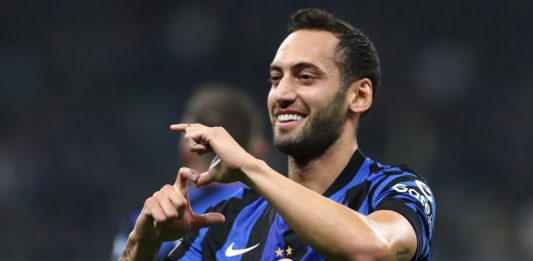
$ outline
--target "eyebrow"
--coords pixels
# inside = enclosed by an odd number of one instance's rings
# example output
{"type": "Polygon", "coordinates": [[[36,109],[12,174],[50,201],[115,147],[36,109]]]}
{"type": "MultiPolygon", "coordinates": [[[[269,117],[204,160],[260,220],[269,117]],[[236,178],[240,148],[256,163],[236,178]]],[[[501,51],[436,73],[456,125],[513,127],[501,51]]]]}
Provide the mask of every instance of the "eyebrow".
{"type": "Polygon", "coordinates": [[[272,71],[282,71],[281,67],[280,67],[276,65],[272,65],[271,63],[269,70],[272,71]]]}
{"type": "MultiPolygon", "coordinates": [[[[308,62],[300,62],[293,65],[291,65],[291,70],[300,70],[306,68],[312,68],[322,72],[323,70],[321,69],[316,65],[312,63],[308,62]]],[[[270,70],[273,71],[282,71],[282,68],[279,66],[275,65],[271,64],[273,65],[270,65],[270,70]]]]}

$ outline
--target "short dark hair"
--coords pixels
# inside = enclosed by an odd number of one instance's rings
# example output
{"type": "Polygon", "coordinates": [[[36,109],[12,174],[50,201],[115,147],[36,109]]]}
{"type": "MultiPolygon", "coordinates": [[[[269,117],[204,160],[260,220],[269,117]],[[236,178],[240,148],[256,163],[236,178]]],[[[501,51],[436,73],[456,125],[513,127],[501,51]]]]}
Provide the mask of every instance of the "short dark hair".
{"type": "Polygon", "coordinates": [[[373,99],[377,92],[380,81],[380,62],[375,47],[368,37],[362,33],[359,29],[338,18],[331,13],[322,9],[312,8],[301,9],[294,13],[290,18],[287,29],[289,34],[295,31],[304,29],[313,30],[321,30],[331,32],[340,40],[336,50],[336,61],[339,66],[341,73],[343,87],[349,86],[352,82],[362,78],[368,78],[372,82],[373,94],[373,99]]]}
{"type": "Polygon", "coordinates": [[[252,98],[243,91],[236,88],[223,84],[213,83],[200,86],[191,99],[187,103],[183,117],[183,122],[200,123],[207,126],[219,126],[224,128],[245,150],[249,150],[254,139],[258,138],[262,138],[262,118],[260,113],[252,98]]]}

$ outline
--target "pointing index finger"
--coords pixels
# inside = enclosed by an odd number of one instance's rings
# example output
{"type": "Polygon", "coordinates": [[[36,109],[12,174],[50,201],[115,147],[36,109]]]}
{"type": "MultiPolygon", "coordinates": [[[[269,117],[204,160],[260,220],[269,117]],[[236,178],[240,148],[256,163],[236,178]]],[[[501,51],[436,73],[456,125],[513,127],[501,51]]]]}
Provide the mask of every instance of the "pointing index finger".
{"type": "Polygon", "coordinates": [[[173,186],[183,194],[185,194],[186,193],[189,181],[190,180],[194,182],[198,179],[198,174],[195,170],[187,168],[180,168],[177,175],[176,180],[173,186]]]}
{"type": "Polygon", "coordinates": [[[190,124],[182,123],[178,124],[174,124],[170,125],[171,132],[172,131],[179,132],[183,132],[186,131],[187,128],[190,127],[190,124]]]}

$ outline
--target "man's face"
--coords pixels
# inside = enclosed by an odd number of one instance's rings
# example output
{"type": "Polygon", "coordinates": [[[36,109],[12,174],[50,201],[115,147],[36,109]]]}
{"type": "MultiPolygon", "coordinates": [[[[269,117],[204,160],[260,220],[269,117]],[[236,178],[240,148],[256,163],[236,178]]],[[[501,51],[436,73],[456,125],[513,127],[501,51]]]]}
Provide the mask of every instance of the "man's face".
{"type": "Polygon", "coordinates": [[[339,41],[331,32],[312,30],[299,30],[290,34],[281,44],[271,65],[270,72],[270,79],[272,83],[268,98],[269,113],[274,135],[274,145],[283,152],[296,158],[305,159],[311,159],[320,155],[336,141],[340,135],[346,112],[345,93],[341,89],[341,80],[340,71],[334,59],[335,55],[335,49],[339,41]]]}

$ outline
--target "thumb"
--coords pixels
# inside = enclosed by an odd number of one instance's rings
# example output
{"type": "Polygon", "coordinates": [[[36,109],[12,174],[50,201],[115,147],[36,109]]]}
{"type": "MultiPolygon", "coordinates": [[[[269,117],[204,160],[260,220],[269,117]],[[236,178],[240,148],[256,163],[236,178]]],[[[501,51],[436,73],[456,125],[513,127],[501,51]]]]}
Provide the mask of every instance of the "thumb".
{"type": "Polygon", "coordinates": [[[199,175],[198,178],[195,183],[196,186],[199,187],[205,186],[210,184],[214,182],[214,169],[209,169],[209,170],[199,175]]]}
{"type": "Polygon", "coordinates": [[[216,155],[215,155],[207,171],[199,175],[199,177],[195,184],[198,187],[204,186],[209,184],[212,183],[217,171],[221,168],[221,159],[216,155]]]}
{"type": "Polygon", "coordinates": [[[197,215],[195,214],[193,226],[197,229],[218,224],[221,224],[225,222],[225,217],[223,214],[215,212],[210,212],[201,215],[197,215]]]}

